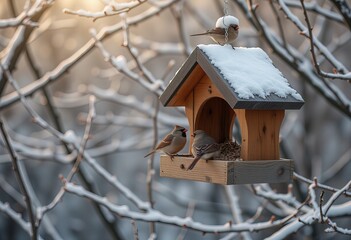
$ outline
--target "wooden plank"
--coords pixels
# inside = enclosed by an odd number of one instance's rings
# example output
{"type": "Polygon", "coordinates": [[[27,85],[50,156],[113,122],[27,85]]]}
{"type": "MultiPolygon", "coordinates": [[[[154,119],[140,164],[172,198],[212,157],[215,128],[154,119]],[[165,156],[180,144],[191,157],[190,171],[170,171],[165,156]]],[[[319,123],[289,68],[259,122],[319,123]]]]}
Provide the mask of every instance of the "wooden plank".
{"type": "Polygon", "coordinates": [[[193,143],[194,138],[192,135],[192,134],[194,131],[194,118],[195,120],[194,111],[194,96],[193,91],[191,91],[186,100],[185,111],[189,124],[188,134],[189,142],[189,149],[188,153],[191,154],[192,143],[193,143]]]}
{"type": "Polygon", "coordinates": [[[169,102],[168,106],[184,106],[186,103],[186,99],[187,97],[196,85],[204,75],[205,74],[201,67],[200,67],[197,63],[195,67],[184,82],[179,88],[172,98],[169,102]]]}
{"type": "Polygon", "coordinates": [[[175,157],[173,161],[167,155],[162,155],[160,159],[160,177],[166,177],[212,183],[227,185],[236,184],[270,183],[274,183],[291,182],[292,180],[294,168],[294,164],[293,160],[286,159],[257,161],[232,161],[210,160],[206,163],[206,160],[200,160],[193,170],[187,172],[186,168],[192,163],[193,158],[189,157],[175,157]]]}
{"type": "Polygon", "coordinates": [[[223,184],[227,184],[227,163],[229,162],[223,161],[213,160],[209,160],[207,164],[205,160],[200,160],[192,171],[187,171],[186,168],[190,165],[194,158],[188,157],[175,157],[173,161],[166,155],[162,155],[160,158],[160,177],[166,177],[182,179],[212,183],[223,184]]]}
{"type": "MultiPolygon", "coordinates": [[[[290,109],[299,109],[303,106],[304,102],[304,101],[297,100],[289,94],[286,98],[282,98],[274,94],[271,94],[264,99],[257,96],[255,98],[249,99],[239,99],[233,107],[233,108],[240,109],[258,109],[256,110],[265,109],[275,110],[290,109]]],[[[235,91],[232,93],[236,95],[235,91]]]]}
{"type": "Polygon", "coordinates": [[[279,133],[281,124],[284,117],[284,110],[250,110],[236,109],[235,111],[238,117],[241,130],[242,140],[241,157],[245,160],[260,160],[279,159],[279,133]]]}
{"type": "Polygon", "coordinates": [[[242,184],[265,183],[276,183],[291,182],[292,180],[294,168],[294,164],[293,160],[284,160],[279,160],[249,161],[229,162],[228,171],[228,184],[242,184]]]}

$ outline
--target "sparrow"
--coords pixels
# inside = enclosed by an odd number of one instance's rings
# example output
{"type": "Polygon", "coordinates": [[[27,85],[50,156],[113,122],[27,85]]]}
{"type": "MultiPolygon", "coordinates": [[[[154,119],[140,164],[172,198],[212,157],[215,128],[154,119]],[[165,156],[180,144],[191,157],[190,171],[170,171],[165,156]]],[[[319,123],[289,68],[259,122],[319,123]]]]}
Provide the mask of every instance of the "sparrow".
{"type": "Polygon", "coordinates": [[[186,143],[186,134],[187,130],[183,127],[176,125],[172,131],[172,132],[165,136],[162,141],[158,144],[156,148],[151,151],[151,152],[144,156],[144,158],[156,152],[161,151],[170,156],[173,161],[173,159],[175,154],[182,150],[186,143]]]}
{"type": "Polygon", "coordinates": [[[207,32],[190,35],[191,36],[200,36],[205,35],[210,36],[213,41],[221,45],[234,42],[234,40],[238,37],[239,25],[239,20],[236,18],[232,16],[226,16],[219,18],[216,23],[216,27],[207,31],[207,32]],[[228,36],[227,40],[227,42],[225,37],[226,29],[227,29],[228,36]]]}
{"type": "Polygon", "coordinates": [[[192,170],[200,159],[208,160],[211,159],[218,157],[220,154],[220,145],[211,137],[204,131],[202,130],[197,130],[193,133],[194,141],[192,145],[192,153],[195,157],[193,161],[186,170],[192,170]]]}

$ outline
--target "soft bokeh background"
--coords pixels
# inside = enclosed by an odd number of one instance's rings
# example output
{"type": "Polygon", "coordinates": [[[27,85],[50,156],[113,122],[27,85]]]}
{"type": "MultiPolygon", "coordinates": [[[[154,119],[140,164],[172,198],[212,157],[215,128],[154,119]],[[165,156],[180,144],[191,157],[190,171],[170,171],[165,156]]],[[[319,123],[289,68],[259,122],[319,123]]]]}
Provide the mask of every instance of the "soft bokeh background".
{"type": "MultiPolygon", "coordinates": [[[[133,97],[149,110],[147,114],[122,104],[97,98],[96,109],[97,115],[86,150],[96,157],[97,161],[143,200],[147,201],[146,181],[148,160],[143,158],[153,145],[153,132],[152,117],[157,99],[155,95],[119,72],[106,62],[99,49],[95,48],[81,58],[64,74],[47,87],[61,121],[64,132],[71,129],[79,136],[83,135],[85,125],[84,120],[88,111],[88,94],[98,90],[107,95],[111,90],[126,97],[133,97]]],[[[294,159],[296,172],[310,179],[317,177],[322,183],[341,188],[350,178],[351,117],[327,101],[325,97],[309,84],[300,73],[280,58],[252,25],[239,6],[240,1],[228,1],[228,13],[240,18],[240,34],[235,46],[262,47],[269,55],[275,64],[305,99],[305,106],[299,111],[287,111],[281,133],[282,157],[294,159]]],[[[197,1],[177,1],[160,13],[129,28],[132,45],[144,56],[153,55],[144,64],[151,73],[167,85],[192,49],[199,43],[212,43],[207,37],[189,38],[190,34],[201,32],[212,27],[218,17],[223,16],[223,1],[197,1]],[[177,15],[181,16],[182,25],[177,22],[177,15]],[[157,51],[163,46],[163,51],[157,51]]],[[[120,23],[122,19],[119,15],[111,16],[95,20],[63,13],[64,8],[75,10],[100,11],[104,5],[103,1],[93,0],[60,0],[53,3],[40,20],[40,26],[34,30],[26,45],[42,75],[53,69],[74,54],[79,54],[80,50],[92,37],[89,29],[94,28],[98,32],[108,26],[120,23]]],[[[193,219],[210,224],[222,224],[232,218],[223,186],[159,177],[159,154],[155,158],[154,193],[155,208],[169,215],[185,217],[189,208],[194,210],[193,219]]],[[[71,194],[66,194],[58,206],[47,215],[63,239],[112,239],[90,201],[71,194]]],[[[1,114],[14,141],[40,151],[47,149],[64,153],[59,141],[33,123],[20,102],[1,109],[1,114]]],[[[72,166],[53,160],[40,160],[24,156],[22,161],[33,189],[42,205],[48,204],[62,185],[58,175],[66,176],[72,166]]],[[[333,53],[347,68],[351,68],[350,53],[351,45],[349,29],[343,24],[327,20],[312,12],[310,16],[320,41],[329,46],[340,37],[349,39],[333,53]]],[[[9,158],[2,142],[0,148],[0,201],[9,203],[17,212],[24,213],[26,209],[5,189],[10,185],[18,189],[9,158]]],[[[284,28],[286,40],[309,60],[309,42],[290,21],[285,18],[280,10],[279,15],[284,28]]],[[[132,205],[83,161],[82,167],[99,190],[100,194],[115,203],[132,205]]],[[[252,218],[257,208],[266,200],[254,196],[249,186],[235,186],[244,219],[252,218]]],[[[182,125],[187,124],[183,111],[160,107],[160,118],[168,120],[157,122],[159,140],[180,120],[182,125]]],[[[112,56],[124,55],[127,60],[133,62],[133,58],[123,45],[123,32],[119,31],[104,39],[103,44],[112,56]]],[[[28,239],[27,235],[6,215],[0,213],[0,239],[28,239]]],[[[13,74],[21,87],[36,80],[24,54],[17,61],[13,74]]],[[[324,234],[322,226],[307,226],[290,239],[323,239],[334,238],[335,234],[324,234]]],[[[277,22],[268,1],[256,1],[259,5],[257,11],[260,17],[265,20],[271,30],[279,33],[277,22]]],[[[31,106],[44,118],[54,126],[53,120],[47,109],[47,102],[39,90],[30,100],[31,106]]],[[[159,239],[175,239],[182,230],[176,227],[156,223],[159,239]]],[[[124,239],[132,239],[133,233],[131,220],[117,217],[116,228],[124,239]]],[[[1,28],[0,33],[0,50],[4,50],[17,28],[1,28]]],[[[220,239],[217,235],[189,231],[185,239],[220,239]]],[[[347,98],[351,98],[350,82],[333,80],[335,85],[347,98]]],[[[9,1],[1,0],[0,5],[0,19],[12,18],[9,1]]],[[[137,16],[152,7],[152,2],[143,4],[127,13],[127,18],[137,16]]],[[[306,185],[295,182],[294,190],[299,201],[303,201],[306,194],[306,185]]],[[[149,223],[137,222],[140,239],[147,239],[149,235],[149,223]]],[[[251,234],[253,238],[260,239],[271,234],[274,229],[251,234]]],[[[272,209],[264,211],[258,220],[266,220],[276,213],[272,209]]],[[[13,1],[17,13],[22,12],[25,0],[13,1]]],[[[329,1],[316,1],[327,9],[335,10],[329,1]]],[[[304,22],[301,8],[292,8],[293,12],[304,22]]],[[[286,185],[273,185],[278,191],[287,192],[286,185]]],[[[14,91],[8,83],[3,96],[14,91]]],[[[332,71],[332,67],[325,62],[322,66],[326,71],[332,71]]],[[[41,227],[41,235],[47,239],[51,238],[41,227]]],[[[339,219],[343,224],[350,219],[339,219]]],[[[343,239],[343,235],[337,235],[338,239],[343,239]]],[[[238,135],[236,127],[234,136],[238,135]]]]}

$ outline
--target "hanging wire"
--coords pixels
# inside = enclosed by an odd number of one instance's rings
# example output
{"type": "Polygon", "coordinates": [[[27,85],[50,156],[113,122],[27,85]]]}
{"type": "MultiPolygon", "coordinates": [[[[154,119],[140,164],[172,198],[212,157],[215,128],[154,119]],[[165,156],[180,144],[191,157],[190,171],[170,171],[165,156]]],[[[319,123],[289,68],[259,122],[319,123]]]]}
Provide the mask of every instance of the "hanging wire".
{"type": "Polygon", "coordinates": [[[225,19],[227,15],[228,17],[228,0],[224,0],[224,11],[223,24],[225,28],[225,43],[229,42],[228,41],[228,27],[225,23],[225,19]]]}

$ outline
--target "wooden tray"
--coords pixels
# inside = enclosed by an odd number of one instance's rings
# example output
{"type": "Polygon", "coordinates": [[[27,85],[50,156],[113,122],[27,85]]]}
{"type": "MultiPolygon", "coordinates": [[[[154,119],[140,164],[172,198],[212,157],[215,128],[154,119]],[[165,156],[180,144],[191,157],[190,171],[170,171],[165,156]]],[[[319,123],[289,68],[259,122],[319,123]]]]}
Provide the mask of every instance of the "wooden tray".
{"type": "Polygon", "coordinates": [[[160,176],[174,178],[205,182],[227,185],[240,184],[267,183],[278,183],[291,182],[294,169],[294,161],[289,159],[271,160],[240,161],[209,160],[206,164],[206,161],[201,159],[193,169],[188,171],[186,169],[191,163],[193,159],[192,157],[184,157],[180,156],[174,157],[173,162],[168,155],[162,155],[160,158],[160,176]]]}

